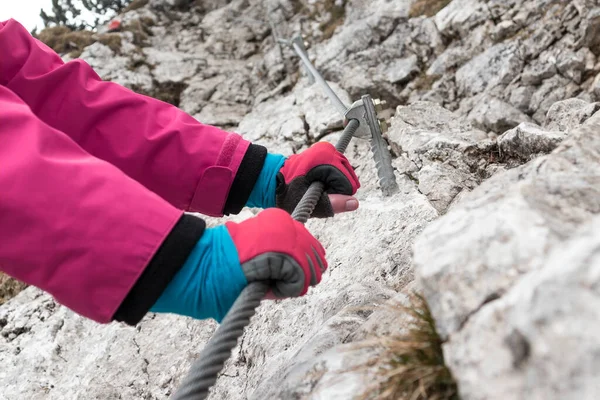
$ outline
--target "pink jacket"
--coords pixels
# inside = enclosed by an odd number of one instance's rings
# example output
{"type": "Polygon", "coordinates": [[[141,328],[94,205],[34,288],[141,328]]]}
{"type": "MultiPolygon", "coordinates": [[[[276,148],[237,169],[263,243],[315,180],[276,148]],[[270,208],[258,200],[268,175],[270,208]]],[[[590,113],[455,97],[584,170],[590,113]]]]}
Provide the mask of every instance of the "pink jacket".
{"type": "Polygon", "coordinates": [[[61,303],[82,315],[102,323],[109,322],[166,237],[186,210],[221,217],[235,176],[250,144],[238,135],[202,124],[173,106],[135,93],[117,84],[103,81],[82,59],[64,63],[55,52],[31,36],[24,27],[14,20],[0,22],[0,270],[50,293],[61,303]]]}

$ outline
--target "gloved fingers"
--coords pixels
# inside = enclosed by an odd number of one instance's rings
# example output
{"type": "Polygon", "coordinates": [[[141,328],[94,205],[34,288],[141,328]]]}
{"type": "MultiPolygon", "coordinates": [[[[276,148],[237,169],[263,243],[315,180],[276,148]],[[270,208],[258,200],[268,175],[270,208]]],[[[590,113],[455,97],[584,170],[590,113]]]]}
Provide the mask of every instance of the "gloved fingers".
{"type": "MultiPolygon", "coordinates": [[[[309,269],[307,271],[306,277],[310,286],[316,286],[320,281],[320,269],[316,263],[316,258],[310,254],[306,253],[306,257],[308,264],[309,269]]],[[[306,288],[305,291],[306,293],[306,288]]]]}
{"type": "Polygon", "coordinates": [[[307,177],[309,183],[317,180],[325,183],[329,192],[332,193],[352,195],[359,189],[360,183],[356,174],[349,161],[342,153],[338,152],[332,144],[327,142],[318,142],[303,152],[292,156],[287,159],[280,171],[282,175],[281,181],[286,184],[290,184],[293,181],[303,176],[307,177]]]}
{"type": "Polygon", "coordinates": [[[347,158],[340,153],[338,153],[341,159],[341,162],[345,169],[350,179],[354,185],[355,190],[354,193],[361,187],[360,182],[356,174],[355,170],[352,166],[347,158]]]}
{"type": "Polygon", "coordinates": [[[293,256],[283,253],[265,253],[243,264],[242,268],[249,282],[258,281],[270,281],[274,284],[271,290],[274,297],[279,299],[283,298],[294,297],[304,294],[309,285],[311,277],[305,260],[297,256],[293,256]]]}
{"type": "MultiPolygon", "coordinates": [[[[227,228],[236,247],[242,270],[248,282],[261,281],[270,281],[274,283],[271,296],[278,298],[295,297],[305,295],[310,286],[315,286],[321,281],[322,275],[327,268],[326,254],[323,246],[308,230],[303,224],[293,219],[284,210],[272,209],[267,209],[255,217],[238,224],[230,222],[226,223],[227,228]]],[[[324,198],[329,200],[325,194],[324,198]]]]}
{"type": "Polygon", "coordinates": [[[324,250],[324,249],[320,248],[323,250],[318,250],[313,247],[313,254],[317,262],[319,271],[318,272],[319,276],[318,277],[318,281],[320,282],[322,278],[322,274],[326,271],[328,266],[325,255],[324,250]]]}
{"type": "MultiPolygon", "coordinates": [[[[288,214],[292,214],[294,210],[308,189],[310,184],[306,177],[299,177],[290,183],[289,185],[280,187],[276,199],[276,207],[285,210],[288,214]]],[[[311,215],[311,218],[325,218],[332,217],[334,213],[330,199],[325,192],[318,201],[311,215]]]]}
{"type": "Polygon", "coordinates": [[[354,169],[351,165],[347,157],[335,149],[335,147],[329,143],[323,142],[319,142],[312,147],[319,147],[319,151],[324,151],[324,154],[319,157],[320,161],[320,164],[333,166],[342,172],[350,183],[352,187],[351,193],[337,192],[343,194],[354,194],[360,187],[360,183],[354,169]]]}
{"type": "Polygon", "coordinates": [[[323,164],[312,168],[306,175],[307,182],[320,181],[324,183],[327,193],[332,194],[340,194],[351,195],[356,193],[358,187],[357,182],[349,173],[341,170],[336,166],[328,164],[323,164]]]}

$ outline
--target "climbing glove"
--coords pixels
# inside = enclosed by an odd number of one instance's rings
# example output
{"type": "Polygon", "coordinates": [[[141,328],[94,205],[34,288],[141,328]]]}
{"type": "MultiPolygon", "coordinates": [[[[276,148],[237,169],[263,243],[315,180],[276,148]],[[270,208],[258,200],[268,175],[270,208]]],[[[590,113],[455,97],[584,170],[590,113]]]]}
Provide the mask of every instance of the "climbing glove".
{"type": "Polygon", "coordinates": [[[328,194],[354,195],[360,187],[359,181],[352,167],[346,157],[335,149],[333,145],[327,142],[319,142],[302,152],[286,158],[280,155],[268,154],[260,175],[247,203],[248,206],[266,208],[275,206],[284,210],[291,214],[313,181],[322,181],[325,185],[325,192],[319,200],[311,216],[317,218],[333,217],[334,213],[328,194]]]}
{"type": "Polygon", "coordinates": [[[272,208],[263,211],[256,216],[240,223],[231,222],[206,230],[185,263],[150,310],[151,312],[173,313],[200,319],[213,318],[220,323],[232,305],[248,282],[261,281],[271,281],[272,290],[267,297],[272,298],[295,297],[305,295],[309,287],[320,283],[322,274],[326,269],[325,251],[319,242],[310,234],[302,224],[292,219],[290,215],[283,210],[272,208]]]}
{"type": "Polygon", "coordinates": [[[309,286],[316,286],[321,280],[322,274],[326,269],[325,251],[319,241],[315,239],[301,223],[292,219],[290,215],[283,210],[272,208],[261,212],[257,217],[249,219],[241,223],[226,222],[226,225],[236,247],[243,272],[248,282],[261,281],[273,281],[272,293],[275,298],[297,297],[306,294],[309,286]]]}

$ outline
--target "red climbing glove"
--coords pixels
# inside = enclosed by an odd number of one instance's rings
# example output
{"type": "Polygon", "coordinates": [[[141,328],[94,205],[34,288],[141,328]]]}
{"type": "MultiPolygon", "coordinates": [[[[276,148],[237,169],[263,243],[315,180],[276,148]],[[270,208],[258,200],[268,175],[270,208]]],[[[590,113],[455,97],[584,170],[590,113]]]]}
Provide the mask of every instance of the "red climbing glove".
{"type": "Polygon", "coordinates": [[[241,266],[248,282],[259,281],[273,281],[272,295],[276,298],[298,297],[307,293],[308,287],[317,285],[321,280],[322,274],[327,268],[324,249],[321,245],[300,222],[296,221],[285,211],[275,208],[271,208],[263,211],[253,218],[244,221],[240,223],[226,222],[226,226],[237,250],[241,266]]]}
{"type": "Polygon", "coordinates": [[[291,214],[313,181],[322,181],[325,185],[325,192],[319,200],[313,212],[311,217],[321,218],[332,217],[334,213],[328,194],[354,195],[360,186],[359,181],[352,167],[346,157],[335,148],[330,142],[318,142],[305,151],[291,156],[287,159],[277,175],[276,202],[277,207],[285,210],[291,214]]]}

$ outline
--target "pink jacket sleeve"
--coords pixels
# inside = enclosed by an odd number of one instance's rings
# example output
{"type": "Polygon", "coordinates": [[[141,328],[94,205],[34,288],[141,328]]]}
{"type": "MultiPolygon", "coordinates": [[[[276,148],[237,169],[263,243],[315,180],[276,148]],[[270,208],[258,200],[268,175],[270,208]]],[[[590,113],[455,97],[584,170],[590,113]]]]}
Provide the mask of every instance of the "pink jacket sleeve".
{"type": "MultiPolygon", "coordinates": [[[[228,212],[225,206],[240,165],[251,144],[239,135],[200,123],[184,112],[169,104],[138,94],[113,82],[102,81],[89,65],[81,59],[66,63],[51,49],[30,35],[24,27],[15,20],[0,22],[0,84],[15,92],[43,122],[68,135],[87,152],[118,167],[128,175],[178,208],[218,217],[228,212]]],[[[246,183],[241,198],[246,198],[252,188],[246,183]]],[[[263,153],[252,156],[257,160],[251,164],[262,164],[263,153]]],[[[233,213],[240,211],[244,199],[238,199],[233,213]]]]}
{"type": "Polygon", "coordinates": [[[82,315],[102,323],[109,322],[169,233],[178,222],[183,212],[123,173],[118,168],[89,154],[63,133],[42,122],[18,96],[5,87],[0,86],[0,269],[20,280],[36,286],[51,294],[61,303],[82,315]]]}

